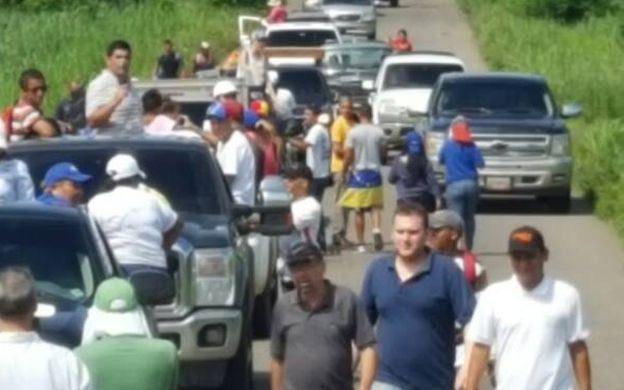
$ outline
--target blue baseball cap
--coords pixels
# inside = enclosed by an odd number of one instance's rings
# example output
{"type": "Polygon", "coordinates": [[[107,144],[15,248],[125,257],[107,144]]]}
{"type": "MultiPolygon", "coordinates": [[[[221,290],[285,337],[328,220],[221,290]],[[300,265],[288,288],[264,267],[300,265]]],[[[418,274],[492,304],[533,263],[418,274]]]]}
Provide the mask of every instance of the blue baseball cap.
{"type": "Polygon", "coordinates": [[[258,121],[260,120],[260,116],[255,112],[251,110],[247,109],[245,109],[243,115],[243,124],[245,128],[255,128],[258,121]]]}
{"type": "Polygon", "coordinates": [[[52,185],[60,181],[66,180],[71,181],[77,183],[83,183],[90,180],[93,176],[86,174],[82,173],[76,166],[68,162],[62,162],[56,164],[49,168],[45,175],[42,185],[45,187],[52,185]]]}
{"type": "Polygon", "coordinates": [[[213,119],[217,120],[222,121],[226,120],[227,116],[227,114],[224,105],[218,102],[211,104],[208,108],[206,114],[206,118],[209,119],[213,119]]]}
{"type": "Polygon", "coordinates": [[[418,131],[414,130],[409,132],[406,138],[406,148],[408,153],[413,154],[417,154],[422,150],[423,146],[423,139],[421,134],[418,131]]]}

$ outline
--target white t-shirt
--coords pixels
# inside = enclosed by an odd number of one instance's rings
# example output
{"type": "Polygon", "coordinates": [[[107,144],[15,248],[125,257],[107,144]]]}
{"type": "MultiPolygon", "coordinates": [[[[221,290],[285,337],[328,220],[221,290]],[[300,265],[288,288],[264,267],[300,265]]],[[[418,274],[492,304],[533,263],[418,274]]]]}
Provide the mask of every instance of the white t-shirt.
{"type": "Polygon", "coordinates": [[[163,202],[159,201],[156,197],[146,191],[125,186],[118,186],[112,191],[95,196],[88,204],[89,212],[99,224],[109,243],[118,263],[125,265],[146,265],[163,268],[167,268],[165,252],[162,247],[163,239],[163,234],[171,229],[177,220],[177,214],[163,202]]]}
{"type": "Polygon", "coordinates": [[[92,390],[88,372],[85,366],[70,350],[41,340],[35,332],[1,332],[0,337],[0,389],[23,390],[35,389],[40,390],[92,390]]]}
{"type": "Polygon", "coordinates": [[[19,160],[12,159],[8,160],[0,160],[0,204],[5,204],[20,201],[31,201],[35,200],[34,193],[34,186],[27,167],[25,163],[19,160]]]}
{"type": "Polygon", "coordinates": [[[322,124],[316,124],[310,128],[305,138],[305,142],[307,146],[306,159],[307,166],[311,169],[314,178],[325,178],[329,176],[331,152],[331,143],[328,131],[322,124]]]}
{"type": "Polygon", "coordinates": [[[222,171],[225,176],[233,176],[234,180],[230,184],[232,195],[236,203],[253,206],[255,203],[255,186],[256,164],[254,153],[252,148],[246,137],[240,131],[235,130],[226,142],[218,142],[216,156],[222,171]]]}
{"type": "MultiPolygon", "coordinates": [[[[115,134],[140,133],[144,130],[141,122],[143,113],[142,102],[139,93],[134,87],[131,81],[128,84],[128,94],[113,112],[109,120],[108,124],[98,127],[97,130],[103,134],[115,134]]],[[[105,69],[93,80],[88,85],[86,97],[86,116],[88,117],[99,108],[109,103],[112,99],[117,89],[120,85],[118,78],[109,70],[105,69]]]]}
{"type": "Polygon", "coordinates": [[[293,224],[296,229],[301,241],[306,241],[318,245],[317,238],[322,216],[322,211],[320,203],[313,196],[307,196],[307,197],[296,200],[291,203],[291,211],[293,224]]]}
{"type": "Polygon", "coordinates": [[[354,167],[356,171],[365,170],[381,170],[381,157],[380,153],[384,140],[384,135],[382,129],[375,125],[371,124],[360,124],[355,126],[348,132],[345,143],[345,148],[353,149],[354,167]]]}
{"type": "Polygon", "coordinates": [[[568,284],[545,276],[541,283],[531,291],[525,291],[514,275],[511,279],[491,285],[482,292],[468,330],[468,338],[478,343],[488,345],[496,345],[496,366],[497,390],[524,390],[529,389],[552,390],[574,390],[574,377],[569,349],[570,344],[588,338],[589,332],[584,322],[579,295],[576,289],[568,284]]]}
{"type": "Polygon", "coordinates": [[[274,109],[279,119],[284,120],[291,119],[294,115],[294,111],[297,106],[295,99],[291,91],[287,89],[283,88],[277,88],[274,104],[274,109]]]}
{"type": "Polygon", "coordinates": [[[174,131],[177,122],[167,116],[162,114],[156,116],[151,123],[145,126],[145,133],[152,135],[167,135],[174,131]]]}

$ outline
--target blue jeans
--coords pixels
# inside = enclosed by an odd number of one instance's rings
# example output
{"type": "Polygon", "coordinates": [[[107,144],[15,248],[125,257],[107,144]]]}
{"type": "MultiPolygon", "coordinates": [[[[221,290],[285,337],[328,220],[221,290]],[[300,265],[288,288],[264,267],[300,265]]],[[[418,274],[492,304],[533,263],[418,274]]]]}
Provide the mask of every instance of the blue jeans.
{"type": "Polygon", "coordinates": [[[464,222],[466,245],[467,249],[471,250],[473,246],[475,231],[476,229],[475,218],[479,197],[479,187],[477,182],[473,180],[461,180],[447,184],[446,195],[447,207],[456,212],[461,216],[464,222]]]}

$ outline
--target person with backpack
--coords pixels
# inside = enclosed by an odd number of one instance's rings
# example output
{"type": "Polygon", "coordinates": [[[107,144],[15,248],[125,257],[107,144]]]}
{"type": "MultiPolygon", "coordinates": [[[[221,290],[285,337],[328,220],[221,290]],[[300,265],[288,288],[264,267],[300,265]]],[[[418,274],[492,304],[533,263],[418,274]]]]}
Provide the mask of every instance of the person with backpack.
{"type": "Polygon", "coordinates": [[[460,214],[464,222],[467,249],[472,249],[476,227],[475,218],[479,197],[478,169],[484,166],[483,156],[473,140],[468,123],[464,117],[458,116],[452,122],[450,128],[450,137],[443,145],[439,154],[439,163],[445,166],[446,198],[448,208],[460,214]]]}
{"type": "Polygon", "coordinates": [[[397,203],[407,202],[418,203],[422,205],[426,211],[430,213],[435,211],[440,202],[440,190],[431,165],[427,158],[424,146],[422,135],[415,130],[406,135],[406,152],[397,158],[395,158],[388,177],[389,182],[395,185],[397,194],[397,203]]]}

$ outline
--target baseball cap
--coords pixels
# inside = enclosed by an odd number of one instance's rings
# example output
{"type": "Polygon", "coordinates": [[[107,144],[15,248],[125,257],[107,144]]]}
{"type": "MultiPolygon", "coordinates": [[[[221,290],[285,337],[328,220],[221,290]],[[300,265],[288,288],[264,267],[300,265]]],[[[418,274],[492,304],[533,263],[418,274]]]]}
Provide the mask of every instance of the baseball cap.
{"type": "Polygon", "coordinates": [[[44,177],[42,184],[43,187],[47,187],[61,181],[67,180],[76,183],[83,183],[91,179],[93,177],[87,174],[82,173],[74,164],[67,162],[63,162],[55,164],[49,168],[44,177]]]}
{"type": "Polygon", "coordinates": [[[297,163],[299,164],[295,164],[285,167],[283,174],[284,178],[292,180],[302,178],[308,181],[313,181],[313,176],[312,172],[309,167],[303,164],[297,163]]]}
{"type": "Polygon", "coordinates": [[[423,139],[421,134],[418,131],[414,130],[408,133],[406,137],[406,146],[408,153],[413,154],[419,154],[423,147],[423,139]]]}
{"type": "Polygon", "coordinates": [[[509,239],[508,250],[509,253],[518,252],[525,252],[535,254],[542,252],[546,249],[543,236],[540,231],[530,226],[524,226],[514,230],[510,235],[509,239]]]}
{"type": "Polygon", "coordinates": [[[318,122],[319,123],[323,125],[328,125],[331,123],[331,119],[330,115],[326,113],[323,113],[319,115],[317,120],[318,122]]]}
{"type": "Polygon", "coordinates": [[[214,119],[220,121],[228,120],[242,121],[244,108],[239,102],[231,100],[233,101],[218,102],[211,104],[208,108],[206,115],[207,119],[214,119]]]}
{"type": "Polygon", "coordinates": [[[238,91],[236,86],[232,81],[228,80],[219,80],[215,85],[213,89],[213,94],[214,98],[216,98],[223,95],[226,95],[239,92],[238,91]]]}
{"type": "Polygon", "coordinates": [[[429,227],[432,229],[437,229],[450,228],[460,233],[463,233],[464,226],[463,221],[460,215],[454,211],[450,210],[439,210],[429,215],[429,227]]]}
{"type": "Polygon", "coordinates": [[[206,41],[202,41],[200,47],[201,45],[201,48],[205,49],[209,49],[211,47],[210,43],[206,41]]]}
{"type": "Polygon", "coordinates": [[[113,181],[118,181],[136,176],[139,176],[144,179],[146,178],[145,173],[140,169],[136,160],[133,156],[126,154],[117,154],[108,161],[106,168],[106,173],[111,177],[113,181]]]}
{"type": "Polygon", "coordinates": [[[257,123],[260,119],[260,118],[259,114],[249,109],[244,109],[243,118],[243,124],[245,128],[251,129],[255,128],[257,123]]]}
{"type": "Polygon", "coordinates": [[[296,243],[293,247],[291,247],[286,257],[286,263],[288,266],[292,266],[296,264],[299,264],[312,261],[319,261],[323,260],[323,255],[320,249],[316,245],[306,242],[296,243]]]}
{"type": "Polygon", "coordinates": [[[94,301],[94,305],[100,310],[106,312],[115,312],[120,313],[132,311],[137,308],[138,304],[134,288],[128,281],[120,278],[111,278],[101,283],[96,292],[94,301]]]}

